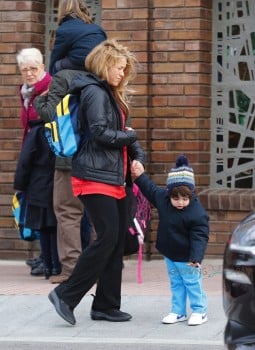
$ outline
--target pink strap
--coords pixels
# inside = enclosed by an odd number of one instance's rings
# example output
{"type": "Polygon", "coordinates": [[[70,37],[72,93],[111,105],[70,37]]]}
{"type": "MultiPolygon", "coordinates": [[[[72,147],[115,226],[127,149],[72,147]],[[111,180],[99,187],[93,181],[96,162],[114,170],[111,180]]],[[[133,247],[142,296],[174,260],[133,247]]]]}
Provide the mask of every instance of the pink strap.
{"type": "Polygon", "coordinates": [[[137,267],[137,275],[138,283],[142,283],[142,256],[143,244],[139,244],[138,258],[137,267]]]}
{"type": "Polygon", "coordinates": [[[134,183],[133,184],[133,192],[135,196],[136,198],[139,190],[138,186],[134,183]]]}

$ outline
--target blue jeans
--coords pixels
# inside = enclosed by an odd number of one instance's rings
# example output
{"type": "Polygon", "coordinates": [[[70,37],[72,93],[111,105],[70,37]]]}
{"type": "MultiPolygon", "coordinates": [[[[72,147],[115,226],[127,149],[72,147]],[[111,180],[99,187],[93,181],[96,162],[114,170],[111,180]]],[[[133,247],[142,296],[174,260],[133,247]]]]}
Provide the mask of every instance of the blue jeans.
{"type": "Polygon", "coordinates": [[[205,313],[207,310],[207,300],[205,292],[202,283],[202,275],[201,268],[197,268],[187,265],[187,262],[175,262],[166,257],[165,258],[166,265],[171,286],[172,295],[171,306],[171,312],[181,315],[187,315],[186,307],[187,309],[187,297],[189,298],[190,306],[192,312],[197,313],[205,313]]]}

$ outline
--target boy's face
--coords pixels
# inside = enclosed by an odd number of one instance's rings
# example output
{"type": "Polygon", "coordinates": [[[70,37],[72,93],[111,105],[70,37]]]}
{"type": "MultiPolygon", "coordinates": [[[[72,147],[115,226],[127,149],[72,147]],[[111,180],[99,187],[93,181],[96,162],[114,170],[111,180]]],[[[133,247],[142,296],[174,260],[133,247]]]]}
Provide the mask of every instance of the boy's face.
{"type": "Polygon", "coordinates": [[[179,194],[178,195],[177,197],[170,197],[171,204],[177,209],[181,209],[180,210],[186,207],[190,204],[190,198],[187,196],[183,196],[179,194]]]}

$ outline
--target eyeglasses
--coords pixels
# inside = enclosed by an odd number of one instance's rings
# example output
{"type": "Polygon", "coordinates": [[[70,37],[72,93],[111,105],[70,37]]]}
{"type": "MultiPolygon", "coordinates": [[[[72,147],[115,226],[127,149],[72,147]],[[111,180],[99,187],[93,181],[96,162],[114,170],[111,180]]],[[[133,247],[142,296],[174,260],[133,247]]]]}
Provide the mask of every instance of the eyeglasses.
{"type": "Polygon", "coordinates": [[[25,75],[26,74],[29,72],[33,74],[36,74],[39,70],[39,66],[30,66],[32,67],[21,68],[20,70],[21,74],[25,75]]]}

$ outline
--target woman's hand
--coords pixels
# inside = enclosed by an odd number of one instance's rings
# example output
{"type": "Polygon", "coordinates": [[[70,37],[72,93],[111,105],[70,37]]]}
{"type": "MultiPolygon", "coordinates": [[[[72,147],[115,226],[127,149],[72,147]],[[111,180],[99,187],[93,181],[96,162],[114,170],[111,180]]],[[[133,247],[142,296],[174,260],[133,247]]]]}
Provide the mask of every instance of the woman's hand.
{"type": "Polygon", "coordinates": [[[144,173],[144,168],[141,162],[137,161],[138,160],[133,160],[131,164],[131,172],[134,177],[138,177],[142,174],[144,173]]]}

